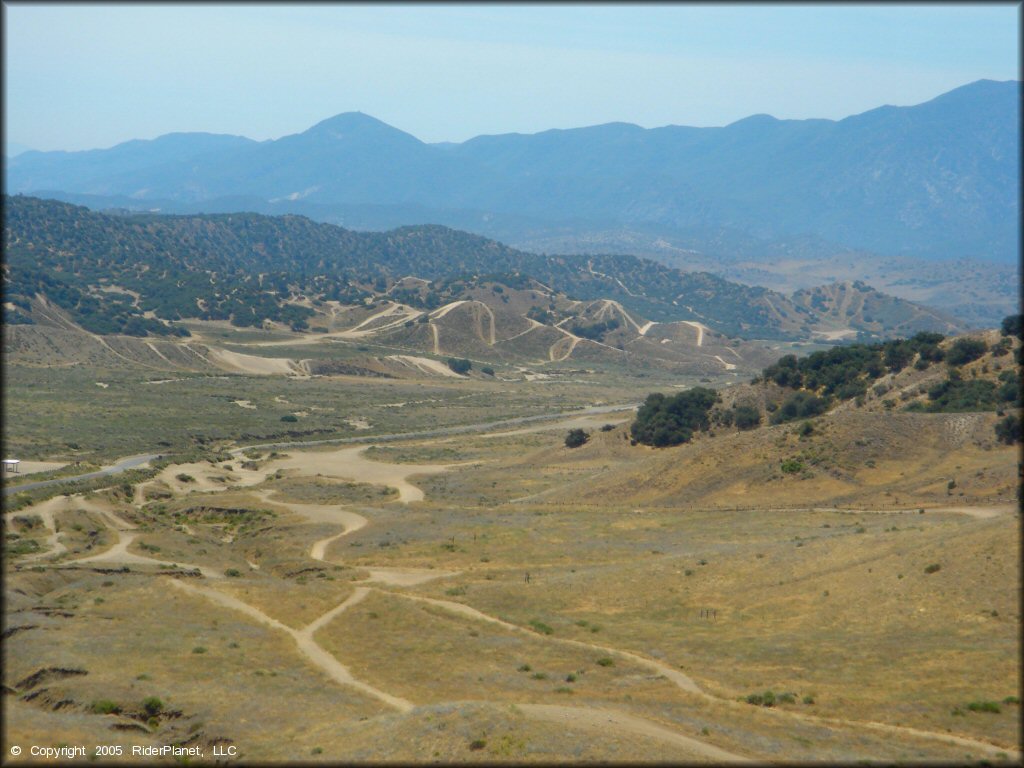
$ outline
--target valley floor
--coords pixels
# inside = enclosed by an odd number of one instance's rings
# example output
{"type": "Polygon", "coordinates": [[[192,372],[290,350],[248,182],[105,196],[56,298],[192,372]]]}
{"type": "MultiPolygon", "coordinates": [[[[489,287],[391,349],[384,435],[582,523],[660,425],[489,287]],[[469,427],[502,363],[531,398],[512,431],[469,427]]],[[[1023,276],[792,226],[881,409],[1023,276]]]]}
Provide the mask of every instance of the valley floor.
{"type": "MultiPolygon", "coordinates": [[[[132,746],[198,746],[206,763],[231,748],[247,762],[339,761],[964,762],[1012,763],[1020,761],[1019,511],[1003,492],[1015,473],[1016,452],[964,433],[948,453],[960,468],[963,497],[931,477],[925,461],[914,464],[914,483],[895,470],[876,479],[859,499],[849,483],[826,476],[763,481],[726,441],[715,451],[697,444],[659,451],[629,444],[629,412],[603,412],[444,434],[452,403],[464,403],[455,423],[466,427],[479,412],[463,382],[428,382],[425,392],[447,404],[411,410],[405,426],[436,429],[431,435],[350,445],[221,440],[191,460],[162,467],[143,480],[41,501],[5,513],[5,556],[4,729],[9,746],[120,745],[129,761],[132,746]],[[569,428],[584,428],[592,437],[581,449],[564,447],[569,428]],[[899,502],[884,503],[886,483],[897,489],[899,502]]],[[[821,437],[838,443],[891,417],[871,414],[822,422],[821,437]]],[[[770,427],[746,453],[790,451],[792,426],[770,427]]],[[[273,393],[239,378],[221,395],[264,405],[273,393]]],[[[525,415],[535,403],[513,394],[522,407],[499,415],[525,415]]],[[[389,381],[381,391],[413,401],[389,381]]],[[[283,389],[275,396],[298,401],[300,390],[283,389]]],[[[367,413],[390,412],[367,401],[367,413]]]]}

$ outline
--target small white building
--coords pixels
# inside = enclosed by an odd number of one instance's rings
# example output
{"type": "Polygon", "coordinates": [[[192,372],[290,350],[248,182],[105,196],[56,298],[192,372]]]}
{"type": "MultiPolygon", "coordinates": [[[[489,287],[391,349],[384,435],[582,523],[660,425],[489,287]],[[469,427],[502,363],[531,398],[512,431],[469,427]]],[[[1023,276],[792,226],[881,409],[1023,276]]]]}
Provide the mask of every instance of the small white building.
{"type": "Polygon", "coordinates": [[[19,468],[20,460],[14,459],[2,459],[3,467],[3,473],[19,473],[19,468]]]}

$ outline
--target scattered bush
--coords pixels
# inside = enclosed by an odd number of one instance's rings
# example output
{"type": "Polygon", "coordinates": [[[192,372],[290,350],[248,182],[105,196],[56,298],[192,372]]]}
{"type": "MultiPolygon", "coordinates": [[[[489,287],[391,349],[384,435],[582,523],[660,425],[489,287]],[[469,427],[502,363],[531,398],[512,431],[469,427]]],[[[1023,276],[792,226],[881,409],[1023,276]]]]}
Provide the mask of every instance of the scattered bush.
{"type": "Polygon", "coordinates": [[[294,423],[298,421],[298,417],[293,414],[286,414],[280,417],[280,419],[283,422],[294,423]]]}
{"type": "Polygon", "coordinates": [[[1001,709],[998,703],[993,701],[974,701],[967,704],[967,709],[974,712],[980,712],[993,713],[997,714],[1001,712],[1001,709]]]}
{"type": "Polygon", "coordinates": [[[1010,414],[996,423],[995,428],[995,435],[998,440],[1008,445],[1012,445],[1023,440],[1022,433],[1022,426],[1020,417],[1014,414],[1010,414]]]}
{"type": "Polygon", "coordinates": [[[773,707],[776,702],[775,694],[770,690],[763,693],[754,693],[747,696],[745,700],[748,703],[756,706],[773,707]]]}
{"type": "Polygon", "coordinates": [[[930,564],[923,569],[926,574],[931,574],[936,572],[941,569],[941,565],[937,563],[932,563],[934,564],[930,564]]]}
{"type": "Polygon", "coordinates": [[[529,623],[532,628],[539,633],[547,635],[553,634],[553,629],[548,625],[538,620],[531,620],[529,623]]]}
{"type": "Polygon", "coordinates": [[[565,445],[569,448],[575,448],[583,445],[589,440],[589,436],[583,429],[577,428],[569,431],[565,439],[565,445]]]}
{"type": "Polygon", "coordinates": [[[461,375],[467,374],[472,367],[472,363],[467,359],[448,358],[446,362],[449,368],[454,372],[461,375]]]}
{"type": "Polygon", "coordinates": [[[235,578],[241,577],[241,572],[237,569],[233,568],[229,568],[225,570],[225,576],[235,578]]]}
{"type": "Polygon", "coordinates": [[[789,474],[793,474],[801,472],[806,468],[803,462],[796,458],[791,458],[783,461],[781,467],[782,472],[789,474]]]}
{"type": "Polygon", "coordinates": [[[89,707],[90,711],[97,714],[117,714],[121,712],[121,707],[116,703],[110,700],[104,699],[99,700],[94,700],[89,707]]]}
{"type": "Polygon", "coordinates": [[[180,473],[175,476],[177,480],[184,483],[195,482],[195,478],[187,473],[180,473]]]}
{"type": "Polygon", "coordinates": [[[733,412],[733,422],[736,427],[741,430],[748,430],[753,429],[759,426],[761,422],[761,415],[758,409],[749,405],[735,406],[733,412]]]}
{"type": "Polygon", "coordinates": [[[606,667],[610,667],[614,666],[614,660],[609,657],[601,657],[596,662],[599,666],[606,667]]]}
{"type": "Polygon", "coordinates": [[[143,702],[143,709],[150,717],[155,716],[161,712],[163,708],[163,703],[158,697],[152,696],[146,698],[143,702]]]}

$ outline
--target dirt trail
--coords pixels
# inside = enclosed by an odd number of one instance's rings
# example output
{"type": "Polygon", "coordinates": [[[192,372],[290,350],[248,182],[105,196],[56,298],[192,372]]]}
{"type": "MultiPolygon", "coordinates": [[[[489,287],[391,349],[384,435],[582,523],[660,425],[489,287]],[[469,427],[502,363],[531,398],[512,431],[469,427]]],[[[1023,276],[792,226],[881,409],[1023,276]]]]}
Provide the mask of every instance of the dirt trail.
{"type": "Polygon", "coordinates": [[[437,326],[432,323],[429,323],[429,326],[432,332],[433,340],[433,354],[441,354],[439,339],[439,332],[437,326]]]}
{"type": "Polygon", "coordinates": [[[294,630],[256,608],[230,595],[208,587],[185,583],[177,579],[173,579],[169,582],[176,588],[205,598],[220,605],[239,611],[261,623],[286,633],[293,638],[300,652],[331,679],[340,684],[355,688],[403,712],[411,710],[414,706],[411,702],[384,692],[355,678],[347,668],[315,642],[313,634],[345,610],[364,599],[368,590],[364,588],[358,588],[342,603],[326,613],[302,630],[294,630]]]}
{"type": "MultiPolygon", "coordinates": [[[[927,513],[945,513],[962,514],[979,519],[990,519],[1017,512],[1017,507],[1012,504],[985,506],[957,506],[926,508],[927,513]]],[[[836,512],[852,514],[901,515],[919,514],[919,508],[893,509],[854,509],[819,507],[814,511],[836,512]]]]}
{"type": "MultiPolygon", "coordinates": [[[[556,642],[584,648],[606,654],[614,654],[642,665],[666,677],[683,690],[709,698],[716,698],[701,690],[693,680],[678,670],[660,662],[642,657],[630,652],[580,641],[563,638],[548,638],[548,642],[556,642]]],[[[510,630],[526,634],[532,637],[538,637],[533,631],[488,615],[462,603],[389,591],[390,594],[397,595],[407,599],[428,603],[468,617],[496,624],[510,630]]]]}
{"type": "Polygon", "coordinates": [[[223,369],[239,371],[255,375],[294,375],[301,372],[297,363],[289,358],[271,358],[245,354],[214,347],[208,347],[209,361],[223,369]]]}
{"type": "Polygon", "coordinates": [[[617,710],[538,704],[517,704],[517,708],[530,718],[559,723],[569,727],[595,728],[602,730],[617,729],[680,746],[694,754],[715,762],[751,762],[750,758],[740,756],[709,744],[683,735],[643,718],[617,710]]]}
{"type": "MultiPolygon", "coordinates": [[[[346,528],[341,532],[314,542],[310,550],[311,560],[325,561],[327,547],[335,541],[366,526],[369,521],[363,516],[336,506],[292,503],[277,501],[270,498],[272,492],[262,491],[253,495],[276,505],[283,506],[313,522],[341,523],[346,528]]],[[[440,578],[457,575],[460,571],[419,568],[381,567],[367,567],[369,576],[364,580],[370,582],[379,582],[395,586],[413,586],[440,578]]]]}
{"type": "Polygon", "coordinates": [[[444,377],[462,379],[465,377],[455,372],[445,364],[439,361],[421,357],[409,355],[388,355],[387,359],[393,360],[413,368],[423,373],[440,375],[444,377]]]}
{"type": "MultiPolygon", "coordinates": [[[[218,579],[223,578],[223,574],[219,571],[205,566],[161,560],[128,552],[127,548],[133,543],[138,534],[133,533],[127,533],[119,524],[110,527],[119,540],[113,547],[97,555],[65,561],[61,565],[101,562],[124,565],[155,565],[163,567],[177,567],[182,569],[199,571],[204,577],[211,579],[218,579]]],[[[125,523],[109,512],[111,519],[110,522],[125,523]]]]}
{"type": "MultiPolygon", "coordinates": [[[[1016,761],[1020,761],[1020,753],[1010,748],[947,733],[933,732],[906,726],[899,726],[873,722],[824,717],[783,710],[763,709],[772,717],[795,718],[808,722],[826,725],[836,725],[848,728],[865,728],[915,736],[971,748],[992,754],[1004,753],[1016,761]]],[[[631,652],[564,638],[544,638],[549,642],[556,642],[580,647],[626,658],[664,676],[682,690],[696,694],[706,699],[739,707],[749,706],[705,692],[690,678],[678,670],[660,662],[642,657],[631,652]]],[[[436,605],[462,615],[496,624],[511,630],[537,637],[533,631],[488,615],[464,604],[386,590],[389,594],[436,605]]]]}
{"type": "Polygon", "coordinates": [[[444,316],[457,307],[468,302],[465,300],[459,300],[450,303],[430,313],[432,318],[437,319],[443,318],[444,316]]]}
{"type": "Polygon", "coordinates": [[[691,326],[697,329],[697,339],[696,346],[700,348],[703,344],[703,339],[705,327],[703,324],[693,321],[680,321],[683,323],[691,326]]]}
{"type": "Polygon", "coordinates": [[[556,348],[565,344],[566,338],[561,339],[552,344],[549,350],[549,361],[554,362],[559,362],[568,359],[582,339],[566,330],[557,326],[553,326],[564,334],[569,340],[569,346],[565,354],[560,357],[556,357],[556,348]]]}
{"type": "MultiPolygon", "coordinates": [[[[183,582],[177,579],[170,581],[174,587],[243,613],[261,623],[291,635],[301,653],[331,679],[342,685],[352,687],[378,699],[404,713],[412,710],[416,706],[412,702],[385,692],[355,678],[348,669],[333,656],[315,642],[314,635],[346,610],[362,601],[370,592],[369,588],[357,587],[347,599],[300,630],[294,630],[256,608],[232,596],[213,589],[183,582]]],[[[679,734],[644,718],[616,710],[536,704],[517,704],[518,708],[529,718],[585,727],[620,730],[674,744],[709,760],[727,762],[742,762],[748,759],[706,743],[679,734]]]]}
{"type": "MultiPolygon", "coordinates": [[[[319,474],[329,477],[365,483],[385,485],[399,490],[399,502],[408,503],[425,499],[423,491],[408,481],[410,476],[443,473],[454,465],[412,464],[392,464],[368,460],[361,455],[370,447],[365,445],[324,452],[307,452],[297,453],[283,459],[275,459],[267,468],[295,469],[304,475],[319,474]]],[[[305,508],[311,505],[301,505],[305,508]]]]}

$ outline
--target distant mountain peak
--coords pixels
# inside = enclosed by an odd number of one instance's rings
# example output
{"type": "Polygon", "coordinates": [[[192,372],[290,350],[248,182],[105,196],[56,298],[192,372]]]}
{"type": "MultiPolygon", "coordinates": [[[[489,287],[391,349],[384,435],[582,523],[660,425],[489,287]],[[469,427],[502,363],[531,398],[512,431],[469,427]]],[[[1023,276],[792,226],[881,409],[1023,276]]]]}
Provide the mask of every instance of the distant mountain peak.
{"type": "Polygon", "coordinates": [[[327,136],[341,140],[384,136],[401,137],[422,143],[415,137],[388,124],[372,116],[359,111],[350,111],[341,113],[319,122],[303,133],[312,136],[327,136]]]}

